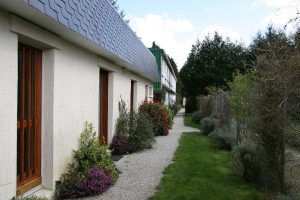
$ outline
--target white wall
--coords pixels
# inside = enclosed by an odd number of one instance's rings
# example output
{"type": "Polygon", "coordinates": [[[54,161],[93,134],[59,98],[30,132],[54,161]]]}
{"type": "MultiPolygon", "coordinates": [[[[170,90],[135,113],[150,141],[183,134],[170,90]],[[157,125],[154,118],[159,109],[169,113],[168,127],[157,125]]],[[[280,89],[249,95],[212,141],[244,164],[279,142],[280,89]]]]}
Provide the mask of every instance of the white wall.
{"type": "Polygon", "coordinates": [[[42,83],[42,185],[49,189],[54,189],[56,180],[58,180],[61,174],[66,168],[72,157],[72,150],[77,148],[80,134],[84,127],[84,122],[88,121],[93,123],[97,132],[99,127],[99,74],[100,68],[106,69],[109,73],[109,99],[108,142],[110,143],[115,131],[115,124],[119,115],[118,106],[120,97],[127,103],[129,109],[130,101],[130,96],[131,80],[136,81],[135,88],[136,93],[134,102],[135,110],[144,101],[145,95],[145,85],[152,85],[152,82],[94,54],[89,52],[62,39],[32,24],[16,18],[12,21],[9,20],[9,15],[0,10],[0,58],[1,62],[0,67],[0,90],[2,95],[0,99],[0,161],[1,165],[0,170],[0,199],[8,199],[14,196],[16,192],[16,166],[17,132],[17,96],[18,60],[17,56],[18,48],[18,40],[27,43],[43,50],[42,83]]]}
{"type": "Polygon", "coordinates": [[[116,121],[119,115],[118,105],[120,100],[124,100],[127,105],[128,109],[130,108],[130,98],[131,80],[136,81],[134,91],[135,91],[134,108],[137,112],[138,107],[142,104],[145,99],[145,85],[152,85],[152,82],[127,70],[108,61],[101,57],[98,57],[98,65],[105,70],[110,71],[109,76],[109,103],[108,107],[111,112],[109,112],[108,129],[108,143],[110,143],[115,132],[116,121]]]}
{"type": "Polygon", "coordinates": [[[75,46],[67,42],[63,41],[60,50],[55,52],[54,82],[53,99],[53,147],[53,158],[54,168],[53,166],[54,181],[58,179],[61,173],[65,170],[67,162],[70,162],[72,157],[72,149],[76,149],[78,145],[78,139],[86,121],[93,123],[95,130],[98,130],[99,97],[99,68],[97,65],[97,56],[75,46]]]}
{"type": "Polygon", "coordinates": [[[0,161],[0,199],[10,199],[15,195],[16,191],[16,166],[17,132],[17,78],[18,80],[17,58],[18,40],[17,35],[10,32],[9,29],[9,20],[8,15],[0,10],[0,72],[0,90],[1,94],[0,103],[0,161]]]}

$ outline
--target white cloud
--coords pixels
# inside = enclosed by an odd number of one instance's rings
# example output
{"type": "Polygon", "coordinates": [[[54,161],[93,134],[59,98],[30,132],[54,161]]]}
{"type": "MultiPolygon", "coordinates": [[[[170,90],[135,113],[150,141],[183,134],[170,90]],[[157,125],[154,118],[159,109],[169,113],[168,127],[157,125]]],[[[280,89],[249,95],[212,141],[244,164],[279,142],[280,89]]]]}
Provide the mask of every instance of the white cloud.
{"type": "Polygon", "coordinates": [[[240,34],[239,33],[227,28],[221,26],[213,25],[209,25],[200,33],[199,38],[200,40],[204,39],[207,35],[212,36],[213,36],[215,32],[219,32],[217,33],[225,38],[229,37],[232,42],[243,42],[247,44],[250,42],[248,38],[242,38],[240,34]]]}
{"type": "Polygon", "coordinates": [[[297,3],[299,6],[299,0],[261,0],[261,2],[269,6],[280,8],[293,6],[297,6],[297,3]]]}
{"type": "Polygon", "coordinates": [[[196,40],[196,32],[193,26],[190,21],[181,18],[173,19],[168,16],[168,14],[163,14],[159,15],[153,14],[148,14],[142,17],[130,17],[130,24],[134,30],[144,43],[147,47],[151,47],[153,41],[166,51],[166,53],[173,57],[177,64],[180,69],[183,66],[187,58],[192,46],[196,40]]]}
{"type": "MultiPolygon", "coordinates": [[[[270,6],[276,8],[276,10],[263,18],[260,22],[259,24],[261,29],[263,29],[269,25],[270,24],[272,24],[277,27],[284,27],[292,18],[296,17],[297,13],[298,12],[296,11],[300,9],[300,1],[298,0],[261,0],[265,5],[270,6]]],[[[295,28],[291,25],[289,26],[288,27],[287,32],[289,32],[293,30],[295,28]]]]}
{"type": "Polygon", "coordinates": [[[258,5],[259,4],[255,1],[256,2],[252,2],[247,8],[246,6],[246,11],[249,11],[255,9],[258,5]]]}

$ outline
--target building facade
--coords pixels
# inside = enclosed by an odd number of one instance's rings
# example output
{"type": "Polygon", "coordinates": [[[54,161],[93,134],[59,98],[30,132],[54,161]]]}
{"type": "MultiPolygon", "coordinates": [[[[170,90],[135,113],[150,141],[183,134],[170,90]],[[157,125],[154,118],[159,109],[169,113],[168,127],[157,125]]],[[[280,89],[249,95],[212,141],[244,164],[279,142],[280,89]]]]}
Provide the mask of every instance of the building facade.
{"type": "Polygon", "coordinates": [[[78,139],[86,121],[92,122],[98,132],[99,142],[109,144],[114,134],[115,124],[119,114],[118,103],[121,98],[133,109],[137,109],[139,104],[152,95],[150,88],[152,83],[159,80],[155,58],[123,20],[107,0],[74,0],[70,1],[58,0],[12,0],[10,1],[0,1],[0,90],[2,94],[0,101],[0,164],[0,199],[9,199],[18,194],[23,194],[36,188],[43,188],[53,191],[56,182],[72,158],[72,150],[77,148],[78,139]]]}
{"type": "Polygon", "coordinates": [[[165,103],[168,107],[169,106],[173,105],[176,101],[176,83],[177,79],[172,66],[167,55],[164,50],[157,47],[158,48],[150,48],[150,50],[153,54],[155,56],[158,68],[157,67],[160,77],[160,81],[153,84],[155,90],[156,89],[164,88],[166,92],[165,103]]]}

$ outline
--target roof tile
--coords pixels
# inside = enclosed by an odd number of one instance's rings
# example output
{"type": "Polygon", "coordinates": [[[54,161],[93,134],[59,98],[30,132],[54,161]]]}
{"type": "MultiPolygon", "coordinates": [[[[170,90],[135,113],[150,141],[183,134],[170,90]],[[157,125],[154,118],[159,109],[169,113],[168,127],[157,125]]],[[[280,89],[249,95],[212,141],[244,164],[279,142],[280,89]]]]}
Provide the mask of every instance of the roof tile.
{"type": "Polygon", "coordinates": [[[22,0],[26,3],[37,9],[41,12],[44,13],[58,22],[64,25],[68,28],[78,33],[84,37],[92,41],[111,53],[132,65],[136,71],[142,73],[153,80],[159,78],[157,70],[155,58],[135,34],[123,20],[116,10],[113,7],[108,0],[22,0]]]}

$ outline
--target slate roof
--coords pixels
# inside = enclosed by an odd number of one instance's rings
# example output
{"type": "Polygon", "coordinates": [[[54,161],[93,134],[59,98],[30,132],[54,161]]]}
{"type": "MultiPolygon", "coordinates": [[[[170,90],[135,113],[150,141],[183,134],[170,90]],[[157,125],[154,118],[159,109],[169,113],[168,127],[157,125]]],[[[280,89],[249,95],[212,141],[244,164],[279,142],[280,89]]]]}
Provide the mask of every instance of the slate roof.
{"type": "Polygon", "coordinates": [[[155,58],[149,50],[144,45],[140,40],[124,21],[108,0],[22,0],[26,3],[73,31],[102,47],[102,48],[120,58],[129,64],[132,65],[136,72],[146,75],[154,80],[159,77],[156,64],[155,58]]]}

